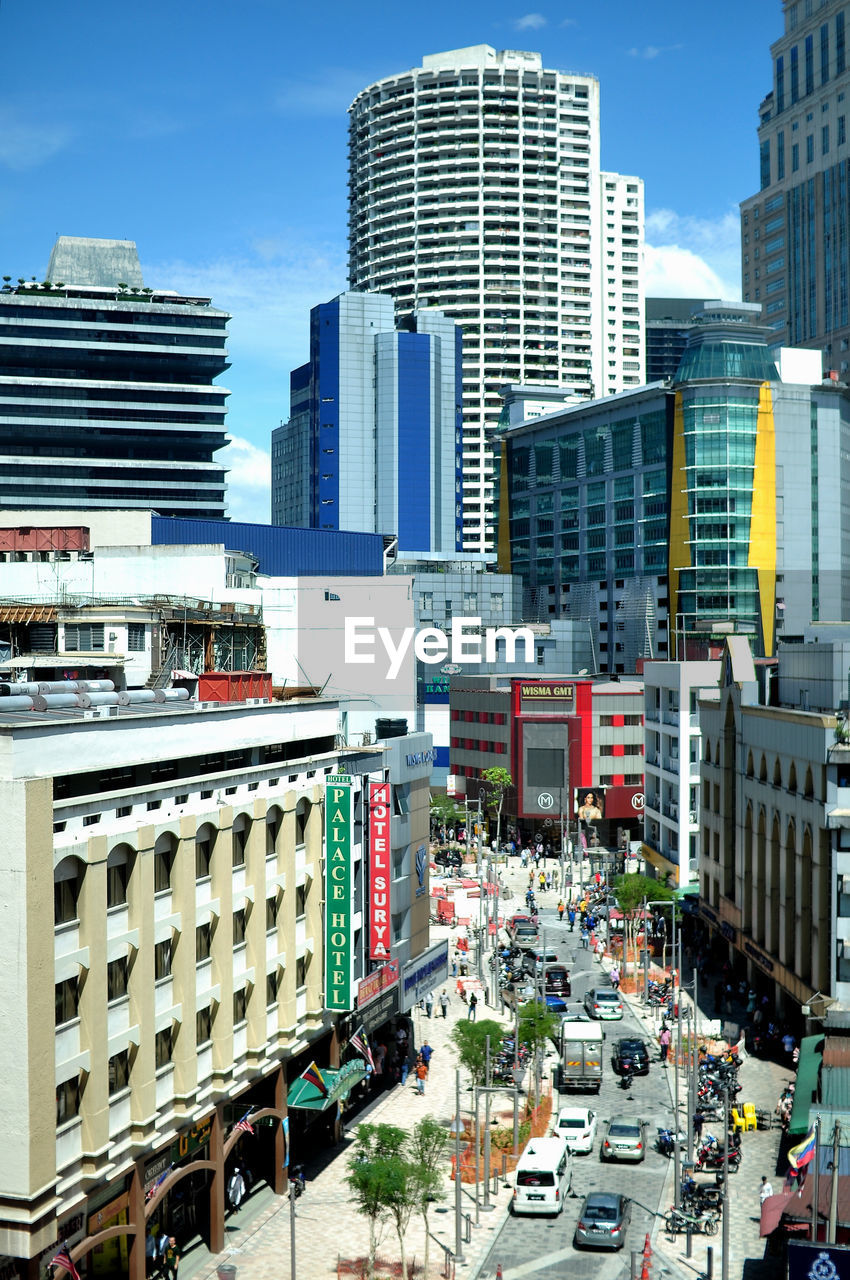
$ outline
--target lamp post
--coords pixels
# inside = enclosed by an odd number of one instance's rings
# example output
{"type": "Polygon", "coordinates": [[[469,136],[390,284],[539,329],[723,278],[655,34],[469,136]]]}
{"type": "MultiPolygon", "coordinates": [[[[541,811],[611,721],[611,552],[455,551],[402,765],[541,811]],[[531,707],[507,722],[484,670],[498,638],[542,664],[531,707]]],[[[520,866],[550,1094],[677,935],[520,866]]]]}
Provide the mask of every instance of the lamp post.
{"type": "Polygon", "coordinates": [[[453,1126],[455,1141],[455,1250],[454,1259],[456,1263],[463,1263],[464,1259],[462,1251],[462,1184],[460,1150],[461,1119],[460,1110],[460,1069],[456,1068],[456,1108],[453,1126]]]}
{"type": "Polygon", "coordinates": [[[728,1280],[729,1274],[729,1215],[730,1211],[729,1198],[728,1170],[730,1108],[729,1089],[728,1085],[723,1085],[724,1133],[725,1138],[724,1147],[725,1157],[723,1161],[723,1205],[722,1238],[721,1280],[728,1280]]]}

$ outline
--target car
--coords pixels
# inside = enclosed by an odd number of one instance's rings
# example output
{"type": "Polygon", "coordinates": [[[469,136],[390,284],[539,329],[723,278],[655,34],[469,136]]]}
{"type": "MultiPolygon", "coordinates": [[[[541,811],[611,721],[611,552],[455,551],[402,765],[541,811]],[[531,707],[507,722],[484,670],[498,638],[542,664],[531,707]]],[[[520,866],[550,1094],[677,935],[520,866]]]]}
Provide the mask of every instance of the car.
{"type": "Polygon", "coordinates": [[[559,957],[554,950],[548,949],[544,951],[533,947],[524,954],[522,963],[525,970],[535,976],[539,976],[547,965],[557,965],[559,957]]]}
{"type": "Polygon", "coordinates": [[[555,1123],[554,1132],[565,1139],[567,1144],[574,1153],[587,1153],[591,1151],[596,1137],[597,1129],[597,1115],[595,1111],[582,1107],[568,1107],[560,1110],[555,1123]]]}
{"type": "Polygon", "coordinates": [[[562,965],[548,966],[544,972],[544,988],[547,993],[555,993],[568,998],[571,994],[571,987],[569,971],[562,965]]]}
{"type": "Polygon", "coordinates": [[[514,945],[524,951],[537,948],[539,944],[539,933],[536,925],[530,924],[518,923],[511,932],[511,938],[514,945]]]}
{"type": "Polygon", "coordinates": [[[618,991],[611,988],[591,988],[584,997],[585,1008],[591,1017],[603,1020],[619,1020],[623,1018],[623,1003],[618,991]]]}
{"type": "Polygon", "coordinates": [[[646,1152],[646,1122],[633,1116],[617,1115],[609,1119],[604,1130],[600,1150],[600,1159],[605,1160],[623,1160],[640,1162],[644,1160],[646,1152]]]}
{"type": "Polygon", "coordinates": [[[561,1015],[566,1011],[566,1002],[560,994],[556,993],[546,992],[544,997],[546,1006],[548,1012],[561,1015]]]}
{"type": "Polygon", "coordinates": [[[535,998],[535,991],[533,983],[529,981],[517,983],[508,982],[501,989],[501,998],[504,1006],[513,1010],[518,1004],[519,1008],[535,998]]]}
{"type": "Polygon", "coordinates": [[[649,1073],[650,1065],[650,1057],[649,1050],[644,1040],[632,1037],[619,1038],[615,1043],[612,1054],[612,1065],[615,1072],[621,1075],[625,1070],[629,1070],[636,1075],[645,1075],[649,1073]]]}
{"type": "Polygon", "coordinates": [[[461,853],[455,850],[443,849],[437,849],[432,856],[434,863],[438,866],[442,866],[449,868],[459,869],[463,864],[463,859],[461,853]]]}
{"type": "Polygon", "coordinates": [[[565,1019],[574,1022],[578,1021],[583,1022],[588,1022],[592,1021],[585,1009],[583,1001],[567,1001],[565,1019]]]}
{"type": "Polygon", "coordinates": [[[623,1248],[631,1214],[631,1201],[623,1195],[604,1192],[595,1192],[587,1195],[582,1204],[574,1239],[575,1245],[617,1249],[623,1248]]]}
{"type": "Polygon", "coordinates": [[[533,925],[535,921],[530,914],[514,914],[507,920],[506,927],[509,932],[513,931],[516,926],[520,924],[533,925]]]}

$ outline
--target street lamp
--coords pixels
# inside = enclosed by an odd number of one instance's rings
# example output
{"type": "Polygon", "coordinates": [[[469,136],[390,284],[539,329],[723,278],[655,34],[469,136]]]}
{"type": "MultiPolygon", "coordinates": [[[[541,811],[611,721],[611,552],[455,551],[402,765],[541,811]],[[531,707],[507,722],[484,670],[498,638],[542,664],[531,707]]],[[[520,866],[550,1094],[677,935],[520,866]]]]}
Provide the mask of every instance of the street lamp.
{"type": "Polygon", "coordinates": [[[456,1068],[456,1109],[450,1132],[454,1135],[455,1143],[455,1250],[454,1259],[456,1263],[463,1263],[464,1259],[462,1251],[462,1185],[460,1151],[460,1138],[463,1126],[461,1121],[460,1106],[460,1069],[456,1068]]]}

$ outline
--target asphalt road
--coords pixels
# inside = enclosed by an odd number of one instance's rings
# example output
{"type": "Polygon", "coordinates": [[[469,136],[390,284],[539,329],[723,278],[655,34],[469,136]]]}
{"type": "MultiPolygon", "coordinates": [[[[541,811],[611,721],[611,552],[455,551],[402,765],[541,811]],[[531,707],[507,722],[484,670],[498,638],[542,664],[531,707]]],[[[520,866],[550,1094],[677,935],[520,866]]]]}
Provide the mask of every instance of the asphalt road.
{"type": "MultiPolygon", "coordinates": [[[[611,1047],[619,1036],[645,1034],[627,1008],[623,1021],[605,1022],[606,1044],[601,1093],[572,1093],[560,1095],[561,1105],[586,1105],[597,1110],[600,1126],[593,1153],[574,1156],[572,1194],[559,1217],[508,1217],[479,1273],[482,1280],[494,1277],[500,1264],[504,1280],[523,1280],[546,1276],[592,1277],[596,1280],[619,1280],[630,1273],[630,1251],[642,1251],[646,1234],[651,1228],[654,1214],[670,1207],[659,1203],[670,1162],[655,1150],[656,1127],[673,1123],[667,1072],[657,1061],[657,1046],[651,1045],[652,1064],[648,1076],[636,1077],[630,1090],[625,1093],[611,1067],[611,1047]],[[596,1190],[623,1193],[632,1199],[632,1216],[625,1246],[621,1251],[576,1249],[572,1241],[584,1194],[596,1190]],[[640,1163],[601,1162],[599,1155],[602,1122],[614,1114],[636,1114],[648,1122],[646,1159],[640,1163]]],[[[555,949],[571,971],[572,1000],[581,1000],[590,987],[610,984],[589,950],[581,949],[579,932],[569,933],[567,922],[559,923],[556,911],[542,910],[539,921],[546,930],[545,946],[555,949]]],[[[545,1067],[549,1072],[556,1061],[554,1050],[545,1067]]]]}

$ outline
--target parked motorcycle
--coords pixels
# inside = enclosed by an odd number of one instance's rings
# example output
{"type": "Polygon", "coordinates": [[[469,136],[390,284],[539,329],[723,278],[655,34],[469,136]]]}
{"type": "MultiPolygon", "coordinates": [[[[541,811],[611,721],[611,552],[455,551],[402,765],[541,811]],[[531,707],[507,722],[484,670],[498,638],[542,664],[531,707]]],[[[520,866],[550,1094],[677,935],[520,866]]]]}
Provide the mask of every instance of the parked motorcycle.
{"type": "Polygon", "coordinates": [[[741,1159],[741,1151],[734,1148],[728,1151],[715,1146],[704,1145],[698,1150],[694,1166],[695,1172],[712,1172],[721,1171],[727,1166],[729,1173],[737,1172],[741,1159]]]}
{"type": "MultiPolygon", "coordinates": [[[[675,1151],[675,1142],[676,1136],[673,1128],[667,1128],[659,1127],[656,1142],[656,1148],[660,1154],[669,1157],[673,1156],[675,1151]]],[[[678,1137],[680,1152],[687,1141],[687,1135],[679,1130],[678,1137]]]]}
{"type": "Polygon", "coordinates": [[[674,1236],[679,1232],[690,1231],[696,1233],[703,1233],[709,1236],[717,1234],[718,1217],[710,1213],[704,1215],[683,1209],[677,1209],[672,1206],[665,1219],[665,1228],[670,1235],[674,1236]]]}

